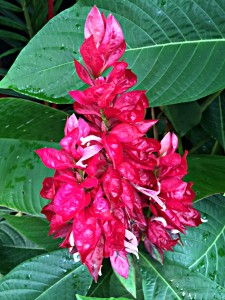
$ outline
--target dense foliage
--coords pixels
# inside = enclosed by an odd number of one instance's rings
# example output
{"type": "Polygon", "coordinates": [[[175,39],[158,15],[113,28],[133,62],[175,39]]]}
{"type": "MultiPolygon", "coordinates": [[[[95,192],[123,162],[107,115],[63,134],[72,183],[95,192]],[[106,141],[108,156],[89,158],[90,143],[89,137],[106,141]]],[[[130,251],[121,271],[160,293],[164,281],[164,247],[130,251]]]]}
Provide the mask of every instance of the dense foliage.
{"type": "Polygon", "coordinates": [[[225,262],[224,238],[225,222],[225,202],[222,194],[225,189],[224,179],[225,165],[225,109],[224,105],[225,69],[224,61],[225,29],[225,4],[223,0],[203,1],[198,0],[104,1],[81,0],[69,9],[62,12],[50,21],[38,32],[21,52],[9,71],[0,83],[0,87],[4,93],[14,94],[15,98],[1,98],[0,103],[1,116],[0,121],[1,174],[0,185],[0,271],[2,278],[0,282],[0,299],[96,299],[134,299],[225,299],[225,279],[223,267],[225,262]],[[58,149],[67,116],[71,113],[73,100],[67,93],[72,90],[83,90],[87,88],[74,71],[73,60],[82,61],[79,50],[83,40],[84,22],[89,11],[94,4],[107,15],[111,12],[118,20],[123,30],[127,46],[124,56],[129,66],[138,77],[138,84],[135,89],[146,90],[151,107],[147,113],[147,119],[160,119],[147,136],[161,139],[169,131],[174,131],[179,138],[179,154],[184,155],[184,149],[189,150],[188,160],[189,164],[186,181],[193,181],[196,194],[194,208],[200,211],[204,223],[197,228],[191,228],[182,238],[184,246],[178,244],[172,252],[166,252],[163,266],[152,259],[144,249],[139,249],[139,261],[129,255],[130,270],[128,279],[123,279],[109,267],[106,259],[98,283],[93,283],[88,271],[79,261],[74,262],[72,256],[65,250],[57,250],[60,242],[48,236],[49,225],[41,213],[41,208],[47,203],[39,195],[43,178],[53,176],[52,170],[45,169],[34,150],[45,147],[58,149]],[[38,102],[39,100],[59,105],[57,110],[38,102]]]}

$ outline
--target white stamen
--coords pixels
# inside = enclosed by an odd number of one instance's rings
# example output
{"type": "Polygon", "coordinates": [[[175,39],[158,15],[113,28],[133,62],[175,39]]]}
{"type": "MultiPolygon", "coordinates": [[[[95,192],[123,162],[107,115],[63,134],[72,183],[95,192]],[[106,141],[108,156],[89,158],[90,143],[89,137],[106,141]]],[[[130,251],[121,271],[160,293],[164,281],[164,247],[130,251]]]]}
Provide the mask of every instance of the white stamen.
{"type": "Polygon", "coordinates": [[[84,161],[89,158],[90,158],[96,154],[101,151],[102,147],[103,146],[97,145],[92,145],[94,146],[86,147],[84,150],[83,155],[80,160],[76,163],[76,165],[84,168],[87,167],[87,164],[83,164],[83,160],[84,161]]]}
{"type": "Polygon", "coordinates": [[[103,265],[101,265],[98,273],[99,276],[102,276],[102,271],[101,270],[103,265]]]}
{"type": "Polygon", "coordinates": [[[81,145],[85,145],[87,143],[91,141],[94,141],[101,142],[102,139],[101,138],[94,135],[90,135],[84,138],[85,137],[82,137],[80,138],[81,144],[81,145]]]}
{"type": "Polygon", "coordinates": [[[73,237],[73,233],[72,231],[69,238],[69,242],[72,247],[75,246],[74,235],[73,237]]]}
{"type": "Polygon", "coordinates": [[[166,206],[158,196],[158,195],[160,192],[160,183],[158,183],[158,189],[159,187],[158,191],[151,190],[134,184],[132,183],[131,183],[137,190],[153,199],[161,206],[163,211],[167,210],[166,209],[166,206]]]}
{"type": "Polygon", "coordinates": [[[176,234],[180,232],[180,231],[176,229],[172,229],[170,232],[173,234],[176,234]]]}
{"type": "Polygon", "coordinates": [[[151,220],[156,221],[158,221],[162,223],[165,228],[167,226],[167,224],[166,220],[162,217],[152,217],[151,220]]]}

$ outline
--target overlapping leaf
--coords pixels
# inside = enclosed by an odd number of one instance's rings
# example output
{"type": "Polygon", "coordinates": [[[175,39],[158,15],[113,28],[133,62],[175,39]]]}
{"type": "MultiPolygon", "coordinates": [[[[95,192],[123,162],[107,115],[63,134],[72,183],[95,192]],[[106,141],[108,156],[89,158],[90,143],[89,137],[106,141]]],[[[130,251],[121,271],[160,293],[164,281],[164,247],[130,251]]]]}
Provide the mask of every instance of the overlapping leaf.
{"type": "Polygon", "coordinates": [[[225,95],[223,92],[222,94],[218,96],[204,112],[203,114],[203,118],[201,122],[201,126],[213,137],[218,140],[220,144],[223,148],[225,151],[225,95]]]}
{"type": "Polygon", "coordinates": [[[108,13],[112,12],[119,21],[124,31],[127,44],[127,50],[124,56],[132,69],[138,76],[138,88],[147,90],[150,101],[153,106],[192,101],[221,89],[225,87],[225,65],[224,61],[225,29],[225,4],[223,0],[213,0],[209,2],[198,0],[176,0],[166,1],[156,0],[146,1],[127,0],[123,1],[83,0],[73,7],[59,14],[38,33],[21,53],[8,74],[0,84],[0,88],[10,88],[25,94],[57,103],[73,102],[67,94],[68,90],[81,88],[82,84],[75,74],[73,63],[73,58],[80,60],[79,48],[83,39],[83,28],[85,19],[89,11],[94,4],[108,13]]]}
{"type": "Polygon", "coordinates": [[[53,239],[53,237],[52,236],[48,236],[49,227],[49,223],[47,220],[40,218],[34,217],[22,216],[4,215],[5,220],[6,219],[7,223],[25,237],[37,245],[42,249],[47,251],[51,251],[59,249],[60,239],[53,239]]]}
{"type": "Polygon", "coordinates": [[[28,259],[45,252],[41,247],[39,247],[34,243],[24,237],[24,236],[17,232],[4,221],[0,222],[0,273],[4,274],[8,273],[11,269],[15,267],[20,263],[28,259]]]}
{"type": "Polygon", "coordinates": [[[1,162],[0,167],[0,205],[31,214],[36,215],[40,215],[41,209],[46,202],[38,195],[44,178],[48,176],[52,175],[52,171],[44,167],[35,153],[35,149],[41,148],[46,146],[53,147],[59,145],[51,141],[59,141],[63,134],[63,129],[66,117],[66,114],[33,102],[20,99],[7,98],[0,101],[0,111],[1,115],[0,124],[0,158],[1,162]]]}
{"type": "Polygon", "coordinates": [[[201,155],[188,156],[188,175],[186,175],[185,180],[194,182],[193,188],[196,192],[196,196],[195,201],[217,193],[223,193],[225,190],[225,183],[223,179],[225,172],[225,156],[201,155]]]}
{"type": "Polygon", "coordinates": [[[76,293],[85,295],[92,282],[91,276],[90,276],[86,267],[79,263],[74,263],[73,258],[66,250],[61,250],[36,257],[19,265],[3,278],[0,282],[0,299],[5,300],[9,299],[14,300],[18,299],[23,300],[31,300],[35,299],[44,300],[53,299],[58,300],[65,299],[67,300],[74,299],[76,293]]]}

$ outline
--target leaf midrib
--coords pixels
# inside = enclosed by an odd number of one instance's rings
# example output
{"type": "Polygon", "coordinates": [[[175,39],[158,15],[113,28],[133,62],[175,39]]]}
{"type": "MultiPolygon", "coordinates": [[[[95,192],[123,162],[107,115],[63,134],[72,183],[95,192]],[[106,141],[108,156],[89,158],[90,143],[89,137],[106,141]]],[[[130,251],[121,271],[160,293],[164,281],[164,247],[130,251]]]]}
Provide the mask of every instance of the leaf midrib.
{"type": "MultiPolygon", "coordinates": [[[[220,38],[222,39],[209,39],[201,40],[185,41],[170,43],[159,44],[155,45],[151,45],[142,47],[130,48],[125,51],[125,53],[132,51],[138,51],[146,49],[150,49],[160,47],[164,47],[182,45],[191,44],[208,43],[212,43],[225,42],[225,38],[220,38]]],[[[29,77],[34,74],[45,73],[43,72],[62,67],[69,64],[73,64],[73,61],[69,62],[67,62],[63,64],[56,65],[52,67],[44,69],[38,70],[40,71],[30,73],[26,73],[24,76],[20,75],[20,79],[22,79],[28,77],[29,77]]],[[[10,76],[9,75],[9,79],[11,80],[14,78],[10,76]]],[[[4,88],[4,85],[1,87],[1,82],[0,83],[0,88],[3,88],[4,88]]],[[[4,78],[2,81],[3,82],[4,82],[4,78]]]]}
{"type": "Polygon", "coordinates": [[[147,263],[155,272],[166,285],[169,289],[170,287],[170,289],[179,300],[182,300],[176,292],[171,286],[154,267],[146,258],[140,251],[139,254],[147,263]]]}
{"type": "Polygon", "coordinates": [[[218,235],[217,235],[215,239],[212,243],[210,247],[197,259],[193,264],[188,267],[190,269],[200,261],[201,261],[201,260],[211,249],[216,243],[217,241],[223,233],[223,232],[225,229],[225,224],[222,229],[218,235]]]}
{"type": "Polygon", "coordinates": [[[54,288],[56,284],[58,284],[63,280],[70,275],[72,274],[70,273],[76,272],[81,268],[85,266],[80,265],[79,267],[74,270],[74,269],[70,271],[64,276],[62,277],[47,289],[44,291],[36,298],[34,299],[36,300],[40,298],[47,292],[53,288],[54,288]]]}

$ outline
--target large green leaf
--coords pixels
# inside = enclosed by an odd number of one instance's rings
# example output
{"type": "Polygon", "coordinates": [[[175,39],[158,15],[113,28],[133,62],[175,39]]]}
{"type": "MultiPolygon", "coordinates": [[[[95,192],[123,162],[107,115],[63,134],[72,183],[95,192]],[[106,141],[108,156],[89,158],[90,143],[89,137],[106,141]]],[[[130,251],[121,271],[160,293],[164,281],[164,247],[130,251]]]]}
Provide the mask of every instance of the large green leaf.
{"type": "Polygon", "coordinates": [[[20,263],[28,259],[43,253],[46,251],[27,239],[22,235],[14,230],[11,226],[9,226],[6,222],[2,221],[0,224],[0,273],[4,274],[8,273],[11,269],[15,267],[20,263]]]}
{"type": "Polygon", "coordinates": [[[221,193],[225,191],[225,183],[224,179],[225,169],[225,156],[200,155],[194,155],[188,157],[188,175],[186,175],[185,180],[194,182],[193,190],[194,189],[196,193],[196,200],[201,199],[206,197],[217,193],[221,193]]]}
{"type": "Polygon", "coordinates": [[[138,88],[147,90],[150,101],[153,106],[186,102],[195,100],[225,87],[225,54],[224,50],[225,40],[225,2],[221,0],[204,1],[200,0],[172,0],[168,1],[154,0],[149,1],[127,0],[122,1],[82,0],[74,6],[58,15],[45,26],[31,41],[20,54],[13,66],[0,84],[0,88],[10,88],[22,93],[57,103],[71,103],[72,101],[67,92],[72,89],[80,89],[83,85],[76,75],[73,64],[73,58],[80,60],[79,48],[83,40],[83,28],[86,17],[91,8],[95,4],[107,13],[112,12],[119,21],[123,29],[127,44],[127,49],[124,56],[132,69],[138,75],[138,88]]]}
{"type": "Polygon", "coordinates": [[[66,250],[61,250],[36,257],[19,265],[3,278],[0,282],[0,299],[5,300],[34,300],[32,299],[47,300],[51,299],[60,300],[64,299],[69,300],[74,299],[76,293],[86,295],[87,291],[91,284],[92,280],[86,267],[80,264],[80,262],[74,263],[73,258],[66,250]]]}
{"type": "MultiPolygon", "coordinates": [[[[225,289],[225,279],[224,273],[225,257],[225,251],[224,247],[225,243],[225,198],[221,195],[215,195],[195,203],[195,208],[199,210],[205,222],[197,228],[189,228],[186,235],[181,237],[184,243],[183,247],[178,245],[173,253],[167,253],[167,258],[180,265],[187,268],[200,273],[204,276],[213,281],[225,289]]],[[[225,290],[224,291],[224,298],[225,296],[225,290]]]]}
{"type": "Polygon", "coordinates": [[[89,297],[78,295],[76,295],[77,299],[78,300],[130,300],[130,299],[122,297],[123,298],[119,297],[121,298],[112,298],[114,297],[107,298],[103,298],[89,297]]]}
{"type": "Polygon", "coordinates": [[[52,236],[48,236],[49,227],[49,223],[47,220],[40,218],[35,217],[23,216],[4,215],[4,217],[9,225],[15,229],[24,236],[37,245],[43,249],[50,251],[56,250],[59,248],[60,240],[58,239],[53,239],[53,237],[52,236]]]}
{"type": "Polygon", "coordinates": [[[204,111],[202,120],[201,125],[209,134],[219,141],[219,142],[225,151],[225,93],[220,94],[217,99],[213,101],[209,107],[204,111]]]}
{"type": "Polygon", "coordinates": [[[163,266],[151,259],[147,254],[142,252],[140,260],[143,284],[143,291],[145,296],[145,300],[152,299],[216,299],[221,300],[225,299],[225,282],[224,273],[225,253],[224,249],[225,237],[225,198],[222,196],[214,196],[198,202],[194,206],[202,213],[202,217],[206,222],[196,228],[189,228],[186,235],[181,237],[185,246],[176,246],[173,252],[168,252],[163,266]]]}
{"type": "Polygon", "coordinates": [[[53,147],[59,145],[50,141],[59,141],[63,134],[63,129],[66,117],[66,114],[42,105],[32,102],[20,99],[7,98],[0,100],[0,111],[1,115],[0,124],[0,157],[1,161],[0,168],[0,205],[31,214],[36,215],[40,215],[41,209],[46,202],[39,195],[43,179],[48,176],[52,175],[52,170],[45,168],[38,157],[35,153],[35,149],[41,148],[46,146],[53,147]]]}

